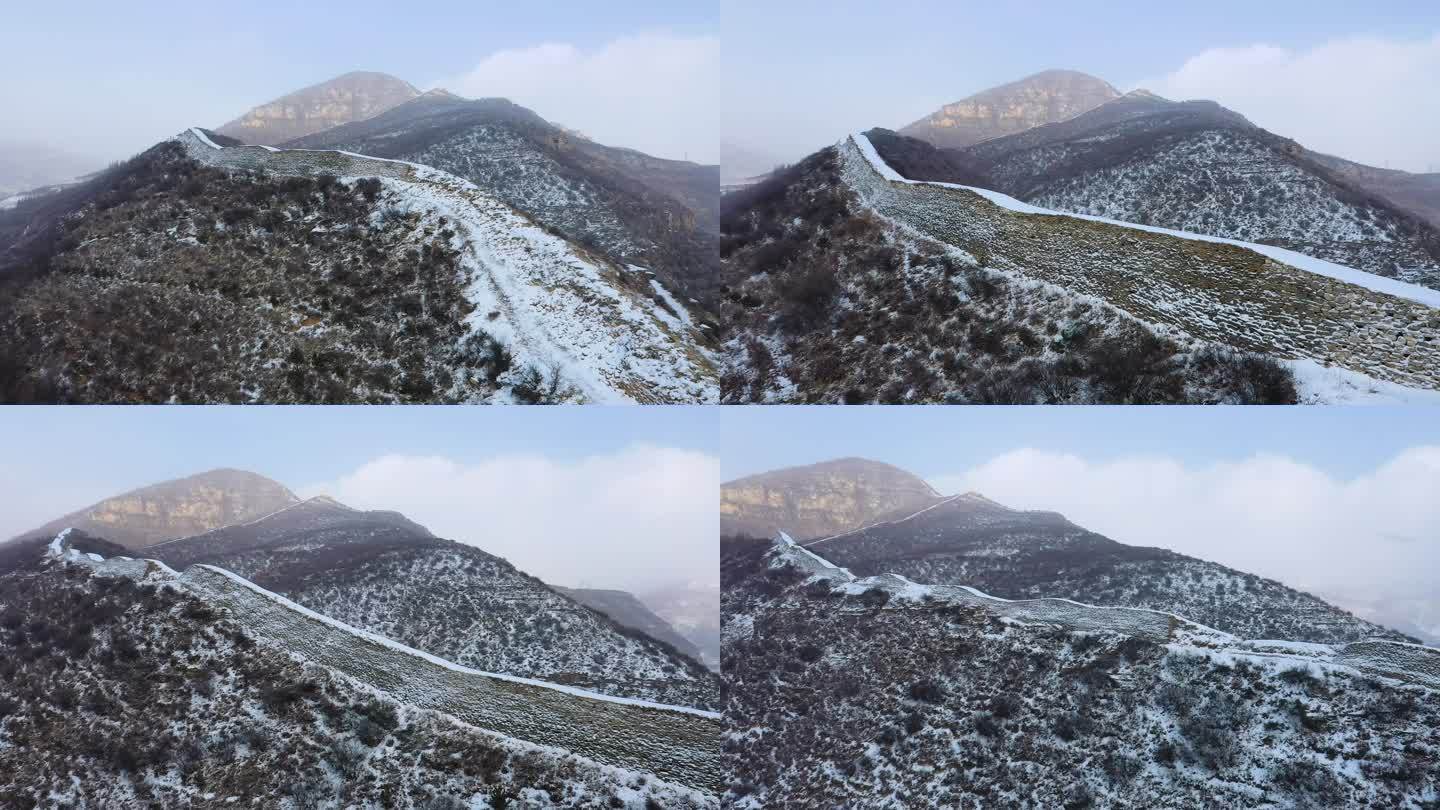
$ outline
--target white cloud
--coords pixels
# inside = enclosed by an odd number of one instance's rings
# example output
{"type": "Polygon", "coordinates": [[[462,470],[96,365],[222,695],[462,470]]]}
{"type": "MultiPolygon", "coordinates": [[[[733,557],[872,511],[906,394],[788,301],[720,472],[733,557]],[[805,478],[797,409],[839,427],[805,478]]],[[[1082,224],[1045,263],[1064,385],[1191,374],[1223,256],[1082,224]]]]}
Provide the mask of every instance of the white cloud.
{"type": "Polygon", "coordinates": [[[681,37],[660,33],[647,33],[616,39],[594,50],[583,50],[571,44],[555,43],[494,52],[465,74],[434,83],[438,86],[468,97],[504,97],[533,110],[548,120],[578,130],[601,143],[632,148],[658,156],[707,163],[718,162],[720,43],[716,36],[681,37]]]}
{"type": "Polygon", "coordinates": [[[1369,37],[1341,38],[1300,52],[1265,44],[1207,50],[1188,60],[1174,73],[1135,84],[1175,100],[1209,98],[1241,113],[1256,124],[1314,150],[1373,165],[1413,171],[1440,170],[1440,94],[1434,89],[1440,72],[1440,36],[1409,41],[1369,37]]]}
{"type": "Polygon", "coordinates": [[[467,465],[442,457],[386,456],[367,463],[336,480],[301,488],[302,495],[328,494],[355,508],[397,510],[444,538],[467,543],[507,559],[521,569],[555,585],[611,587],[637,591],[677,582],[718,582],[718,459],[698,452],[641,445],[611,454],[564,462],[536,455],[499,456],[467,465]]]}
{"type": "Polygon", "coordinates": [[[1011,507],[1058,511],[1079,525],[1126,544],[1163,547],[1309,589],[1351,585],[1434,585],[1440,560],[1440,447],[1424,446],[1406,450],[1375,469],[1345,481],[1286,457],[1263,455],[1205,466],[1190,466],[1162,457],[1140,457],[1101,462],[1034,449],[1014,450],[964,472],[932,478],[931,484],[945,494],[975,490],[1011,507]]]}

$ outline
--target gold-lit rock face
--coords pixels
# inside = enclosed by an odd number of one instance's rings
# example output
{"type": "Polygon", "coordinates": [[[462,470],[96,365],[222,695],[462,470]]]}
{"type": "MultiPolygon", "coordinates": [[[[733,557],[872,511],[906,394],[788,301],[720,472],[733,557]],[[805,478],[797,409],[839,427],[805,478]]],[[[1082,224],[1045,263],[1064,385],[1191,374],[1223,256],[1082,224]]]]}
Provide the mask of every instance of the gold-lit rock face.
{"type": "Polygon", "coordinates": [[[903,510],[923,508],[940,497],[924,480],[890,465],[863,459],[849,458],[764,473],[722,484],[720,510],[722,536],[765,537],[782,530],[798,540],[829,536],[865,526],[886,515],[903,510]]]}
{"type": "Polygon", "coordinates": [[[259,106],[215,131],[253,145],[277,145],[289,140],[372,117],[419,96],[419,91],[407,82],[386,74],[367,72],[354,72],[304,89],[259,106]]]}
{"type": "Polygon", "coordinates": [[[185,478],[144,487],[103,501],[59,519],[24,536],[58,532],[64,528],[73,527],[133,550],[157,543],[194,535],[261,517],[298,502],[297,497],[281,484],[256,474],[238,470],[220,469],[185,478]]]}
{"type": "Polygon", "coordinates": [[[988,90],[946,106],[900,130],[901,134],[922,139],[942,148],[959,148],[1046,124],[1067,120],[1120,97],[1120,93],[1107,82],[1080,72],[1052,70],[988,90]]]}

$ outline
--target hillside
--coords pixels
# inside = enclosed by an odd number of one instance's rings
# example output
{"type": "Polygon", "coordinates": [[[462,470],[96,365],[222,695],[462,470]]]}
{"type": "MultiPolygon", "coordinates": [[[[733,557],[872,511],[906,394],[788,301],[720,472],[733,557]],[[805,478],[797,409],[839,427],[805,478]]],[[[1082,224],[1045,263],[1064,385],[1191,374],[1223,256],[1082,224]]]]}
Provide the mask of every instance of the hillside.
{"type": "Polygon", "coordinates": [[[281,484],[254,473],[231,469],[217,469],[195,475],[142,487],[101,501],[22,534],[21,538],[52,537],[63,529],[72,527],[133,550],[264,516],[297,502],[298,498],[281,484]]]}
{"type": "Polygon", "coordinates": [[[1005,599],[1066,598],[1089,604],[1126,606],[1175,613],[1205,625],[1243,637],[1333,643],[1379,638],[1408,642],[1414,639],[1361,619],[1308,594],[1293,590],[1278,582],[1163,549],[1125,545],[1076,525],[1054,512],[1012,510],[972,492],[939,500],[921,510],[894,512],[865,527],[831,537],[807,541],[803,547],[860,576],[894,573],[926,584],[970,586],[1005,599]]]}
{"type": "Polygon", "coordinates": [[[248,144],[277,145],[286,141],[371,117],[421,95],[417,89],[405,81],[383,73],[357,71],[293,92],[256,107],[236,119],[217,128],[217,132],[248,144]]]}
{"type": "Polygon", "coordinates": [[[714,707],[718,701],[719,677],[669,645],[576,602],[499,558],[470,545],[436,538],[427,530],[394,512],[354,510],[327,498],[315,498],[258,520],[147,548],[144,553],[180,570],[204,563],[229,570],[321,614],[474,669],[579,686],[607,694],[702,708],[714,707]]]}
{"type": "Polygon", "coordinates": [[[679,296],[706,301],[712,296],[719,192],[719,167],[655,158],[633,150],[606,146],[575,136],[529,110],[504,99],[464,99],[442,91],[433,91],[373,118],[288,142],[287,147],[314,149],[337,149],[424,164],[463,178],[550,229],[605,256],[617,264],[641,266],[679,296]]]}
{"type": "Polygon", "coordinates": [[[621,590],[588,588],[576,589],[555,587],[557,592],[588,608],[603,614],[623,626],[640,632],[652,638],[666,643],[682,654],[697,661],[705,663],[702,651],[695,643],[680,633],[665,620],[656,614],[633,594],[621,590]]]}
{"type": "Polygon", "coordinates": [[[722,536],[772,537],[779,530],[803,539],[824,537],[860,528],[894,511],[913,512],[941,498],[923,479],[896,467],[867,459],[846,458],[761,473],[721,484],[720,499],[720,530],[722,536]]]}
{"type": "Polygon", "coordinates": [[[886,164],[861,133],[758,185],[724,197],[725,353],[720,384],[723,402],[1238,403],[1440,401],[1440,293],[1271,246],[1041,209],[984,188],[907,180],[886,164]]]}
{"type": "MultiPolygon", "coordinates": [[[[916,228],[874,183],[879,179],[848,139],[757,185],[725,196],[721,251],[726,295],[719,312],[725,326],[720,398],[726,403],[1039,403],[1294,402],[1300,395],[1289,372],[1268,359],[1143,323],[1089,289],[1065,289],[1056,275],[1034,272],[1033,259],[1046,263],[1095,254],[1078,235],[1035,222],[1033,232],[1002,232],[1005,215],[979,197],[961,211],[935,206],[936,217],[963,227],[961,235],[916,228]]],[[[1116,262],[1133,267],[1136,277],[1148,274],[1159,257],[1116,252],[1103,258],[1108,280],[1116,262]]],[[[1187,260],[1195,251],[1177,247],[1187,260]]]]}
{"type": "Polygon", "coordinates": [[[945,106],[899,130],[901,134],[922,139],[940,147],[959,148],[1046,124],[1064,121],[1118,97],[1120,92],[1102,80],[1077,71],[1047,70],[1020,80],[986,90],[945,106]]]}
{"type": "Polygon", "coordinates": [[[0,685],[0,770],[10,775],[0,787],[0,802],[8,807],[161,805],[209,808],[254,803],[269,807],[363,807],[454,808],[471,806],[602,807],[719,807],[706,783],[714,721],[674,710],[620,704],[549,686],[487,678],[312,616],[221,571],[178,576],[153,564],[100,557],[116,548],[73,531],[43,556],[41,544],[0,570],[0,685]],[[608,729],[609,746],[585,741],[586,730],[608,729]],[[566,751],[567,738],[587,754],[566,751]]]}
{"type": "Polygon", "coordinates": [[[1346,266],[1432,287],[1440,287],[1440,230],[1355,181],[1355,177],[1317,160],[1297,143],[1258,128],[1238,114],[1208,101],[1174,102],[1138,90],[1065,121],[990,140],[951,154],[953,160],[967,161],[990,180],[954,180],[938,167],[896,163],[903,153],[892,144],[871,141],[890,164],[908,178],[984,186],[1045,208],[1277,246],[1346,266]]]}
{"type": "Polygon", "coordinates": [[[687,310],[648,274],[618,265],[551,233],[466,181],[428,168],[330,152],[288,152],[259,147],[221,146],[204,132],[192,130],[79,187],[0,211],[0,388],[0,400],[52,402],[696,402],[714,400],[715,385],[704,337],[687,310]]]}
{"type": "Polygon", "coordinates": [[[1008,603],[965,589],[922,586],[892,576],[861,581],[786,542],[728,542],[722,561],[725,632],[728,807],[883,808],[1016,806],[1136,808],[1198,806],[1255,807],[1362,806],[1425,807],[1440,786],[1430,760],[1437,745],[1435,689],[1440,688],[1440,650],[1377,641],[1341,647],[1241,640],[1166,614],[1084,607],[1062,602],[1008,603]]]}

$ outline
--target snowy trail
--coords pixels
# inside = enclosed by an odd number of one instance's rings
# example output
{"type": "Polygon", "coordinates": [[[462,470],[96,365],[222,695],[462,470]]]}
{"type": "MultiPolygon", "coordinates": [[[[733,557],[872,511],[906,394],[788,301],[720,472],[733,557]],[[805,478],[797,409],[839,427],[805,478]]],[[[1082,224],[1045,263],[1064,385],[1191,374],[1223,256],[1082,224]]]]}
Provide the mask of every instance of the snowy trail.
{"type": "Polygon", "coordinates": [[[449,245],[458,251],[472,280],[466,294],[476,308],[466,325],[493,338],[510,350],[515,365],[499,381],[511,387],[530,369],[547,379],[557,375],[570,401],[594,403],[706,403],[718,401],[718,377],[701,335],[686,311],[678,321],[647,295],[628,289],[622,276],[625,271],[583,251],[467,181],[426,166],[335,151],[262,149],[257,147],[218,147],[199,130],[189,130],[178,139],[192,157],[209,165],[295,175],[331,174],[345,180],[378,177],[393,208],[420,216],[424,227],[434,233],[453,232],[449,245]]]}

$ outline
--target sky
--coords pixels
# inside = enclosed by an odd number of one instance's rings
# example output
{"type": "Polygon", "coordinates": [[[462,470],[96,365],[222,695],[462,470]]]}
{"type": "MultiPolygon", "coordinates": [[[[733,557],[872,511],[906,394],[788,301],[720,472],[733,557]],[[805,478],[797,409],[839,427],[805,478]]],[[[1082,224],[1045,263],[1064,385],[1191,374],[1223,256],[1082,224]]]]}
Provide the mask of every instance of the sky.
{"type": "Polygon", "coordinates": [[[423,89],[442,87],[467,96],[505,96],[552,121],[578,130],[603,143],[634,148],[660,156],[712,162],[718,159],[718,4],[637,0],[603,5],[570,0],[540,3],[421,1],[404,4],[359,0],[342,4],[253,1],[237,6],[161,0],[134,3],[80,2],[7,4],[0,30],[0,71],[9,78],[0,85],[0,141],[39,141],[106,162],[130,156],[191,125],[218,126],[269,100],[353,70],[387,71],[423,89]]]}
{"type": "Polygon", "coordinates": [[[1164,547],[1315,591],[1343,587],[1440,590],[1440,426],[1430,408],[1318,408],[1158,407],[1014,408],[831,408],[723,409],[719,438],[722,481],[771,469],[855,455],[887,462],[922,476],[945,495],[975,490],[1012,508],[1057,510],[1076,523],[1127,544],[1164,547]]]}
{"type": "Polygon", "coordinates": [[[706,410],[683,407],[648,408],[232,407],[12,408],[0,409],[0,488],[7,506],[0,513],[0,539],[8,538],[100,500],[145,485],[221,467],[243,468],[275,479],[305,497],[326,493],[355,508],[398,510],[443,537],[478,546],[551,583],[569,587],[611,587],[640,592],[674,583],[716,584],[718,580],[718,454],[706,410]]]}
{"type": "Polygon", "coordinates": [[[966,0],[892,0],[887,3],[726,0],[722,34],[725,50],[725,140],[788,162],[834,142],[848,132],[880,126],[896,129],[973,93],[1050,68],[1076,69],[1105,79],[1123,91],[1143,87],[1171,98],[1210,98],[1239,111],[1255,123],[1314,149],[1374,165],[1417,171],[1440,170],[1440,94],[1433,90],[1440,71],[1440,4],[1423,0],[1359,3],[1342,0],[1293,0],[1156,4],[1134,0],[1084,4],[1057,2],[1001,3],[966,0]]]}

